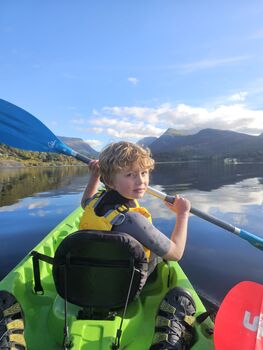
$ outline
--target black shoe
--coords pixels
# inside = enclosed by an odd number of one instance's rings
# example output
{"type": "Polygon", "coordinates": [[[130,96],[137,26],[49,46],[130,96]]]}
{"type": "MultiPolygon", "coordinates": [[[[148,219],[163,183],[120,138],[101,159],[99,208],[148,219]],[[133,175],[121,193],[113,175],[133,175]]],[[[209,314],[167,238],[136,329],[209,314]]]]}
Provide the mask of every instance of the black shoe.
{"type": "Polygon", "coordinates": [[[155,333],[153,343],[149,350],[187,350],[192,345],[194,338],[194,331],[193,324],[195,320],[194,315],[196,311],[195,303],[189,291],[180,287],[175,287],[167,293],[160,305],[157,317],[156,316],[155,333]]]}
{"type": "Polygon", "coordinates": [[[23,312],[20,305],[16,299],[13,295],[6,291],[0,291],[0,350],[16,350],[26,350],[26,344],[24,336],[24,321],[23,312]]]}

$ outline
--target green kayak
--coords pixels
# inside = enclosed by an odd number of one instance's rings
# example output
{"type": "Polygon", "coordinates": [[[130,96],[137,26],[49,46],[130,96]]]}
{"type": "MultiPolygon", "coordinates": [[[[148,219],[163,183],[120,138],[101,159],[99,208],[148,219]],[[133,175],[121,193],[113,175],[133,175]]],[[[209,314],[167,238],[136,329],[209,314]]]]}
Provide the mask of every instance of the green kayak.
{"type": "MultiPolygon", "coordinates": [[[[0,348],[6,350],[10,349],[31,350],[56,350],[61,349],[84,350],[109,350],[113,349],[128,350],[147,350],[176,349],[209,350],[214,349],[213,340],[213,323],[209,317],[204,317],[206,310],[199,297],[177,262],[160,262],[138,294],[124,303],[121,307],[111,308],[110,312],[96,313],[94,307],[82,307],[86,302],[87,295],[83,288],[89,288],[88,284],[100,284],[98,295],[104,293],[106,301],[112,284],[116,287],[125,283],[118,280],[109,281],[103,265],[104,276],[101,281],[100,273],[96,272],[91,282],[84,276],[84,281],[79,285],[84,264],[82,259],[77,260],[78,271],[73,273],[74,281],[71,285],[74,290],[58,290],[55,282],[56,278],[61,279],[54,270],[55,263],[52,259],[56,254],[57,249],[69,236],[73,237],[78,229],[82,209],[78,208],[55,228],[35,247],[33,257],[37,256],[41,260],[33,265],[32,253],[25,257],[0,283],[0,348]],[[80,295],[81,300],[75,299],[80,295]]],[[[97,261],[93,256],[92,266],[98,268],[97,261]]],[[[111,260],[112,265],[116,266],[116,261],[111,260]]],[[[96,301],[97,295],[91,297],[96,301]]],[[[139,268],[134,268],[136,274],[139,268]]],[[[62,286],[65,282],[62,277],[62,286]]],[[[110,298],[117,297],[111,294],[110,298]]],[[[97,252],[95,256],[99,260],[97,252]]]]}

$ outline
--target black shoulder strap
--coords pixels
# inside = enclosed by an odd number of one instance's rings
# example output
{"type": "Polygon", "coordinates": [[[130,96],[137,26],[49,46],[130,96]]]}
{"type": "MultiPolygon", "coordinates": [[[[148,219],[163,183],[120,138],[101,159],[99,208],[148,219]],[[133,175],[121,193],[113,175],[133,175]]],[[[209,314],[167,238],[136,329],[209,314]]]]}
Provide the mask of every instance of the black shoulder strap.
{"type": "Polygon", "coordinates": [[[136,202],[135,204],[134,200],[128,199],[120,195],[117,191],[111,190],[107,191],[101,199],[98,205],[96,206],[95,211],[96,215],[101,216],[102,216],[111,209],[115,209],[117,207],[115,206],[120,206],[124,205],[128,208],[132,208],[136,207],[136,202]]]}

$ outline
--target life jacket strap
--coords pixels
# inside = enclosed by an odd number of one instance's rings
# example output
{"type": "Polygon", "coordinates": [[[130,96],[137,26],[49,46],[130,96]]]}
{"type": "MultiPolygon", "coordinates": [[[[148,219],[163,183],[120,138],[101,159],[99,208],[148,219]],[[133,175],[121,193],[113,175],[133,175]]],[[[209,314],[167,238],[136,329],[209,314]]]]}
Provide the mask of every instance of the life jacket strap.
{"type": "Polygon", "coordinates": [[[105,213],[104,216],[111,225],[111,226],[119,224],[117,225],[120,225],[125,219],[125,213],[128,212],[128,208],[125,206],[123,205],[121,206],[114,210],[115,209],[112,209],[105,213]]]}

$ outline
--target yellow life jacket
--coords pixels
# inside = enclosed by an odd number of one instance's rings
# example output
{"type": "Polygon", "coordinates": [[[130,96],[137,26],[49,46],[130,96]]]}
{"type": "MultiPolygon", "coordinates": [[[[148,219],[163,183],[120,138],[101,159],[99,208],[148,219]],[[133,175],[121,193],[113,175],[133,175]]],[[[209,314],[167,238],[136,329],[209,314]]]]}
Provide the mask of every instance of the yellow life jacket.
{"type": "MultiPolygon", "coordinates": [[[[84,212],[80,220],[79,230],[100,230],[111,231],[113,225],[120,224],[124,221],[125,217],[125,213],[129,211],[134,212],[138,212],[147,218],[152,223],[152,219],[151,215],[146,208],[140,206],[137,200],[134,200],[136,207],[128,208],[125,204],[121,205],[116,208],[108,210],[103,216],[98,216],[95,211],[96,208],[99,204],[106,193],[107,192],[98,192],[94,197],[87,205],[84,210],[84,212]]],[[[144,246],[144,250],[148,261],[150,257],[150,250],[144,246]]]]}

